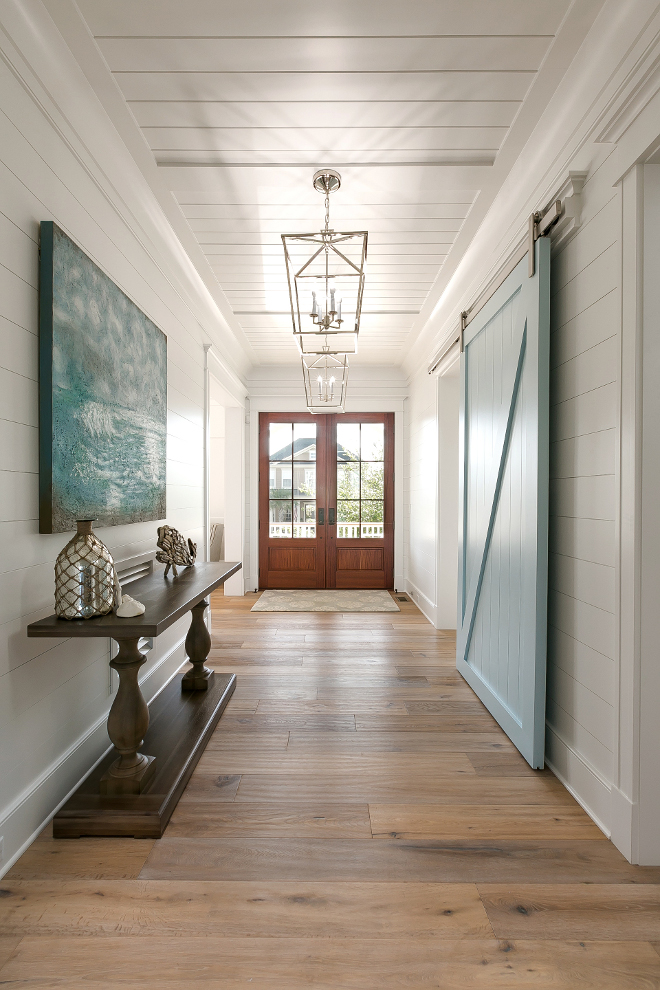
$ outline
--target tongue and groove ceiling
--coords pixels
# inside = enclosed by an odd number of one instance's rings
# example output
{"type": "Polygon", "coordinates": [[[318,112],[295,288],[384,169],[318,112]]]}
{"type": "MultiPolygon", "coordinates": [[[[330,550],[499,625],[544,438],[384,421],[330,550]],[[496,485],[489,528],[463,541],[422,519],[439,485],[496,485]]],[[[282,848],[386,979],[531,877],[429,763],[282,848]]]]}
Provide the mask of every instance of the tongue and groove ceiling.
{"type": "Polygon", "coordinates": [[[321,229],[324,200],[311,186],[312,173],[322,165],[340,169],[344,184],[331,201],[331,227],[369,231],[367,278],[358,362],[400,364],[425,324],[432,309],[600,8],[601,0],[345,0],[327,4],[266,0],[78,0],[78,7],[139,128],[249,342],[255,363],[291,362],[295,356],[280,233],[321,229]]]}

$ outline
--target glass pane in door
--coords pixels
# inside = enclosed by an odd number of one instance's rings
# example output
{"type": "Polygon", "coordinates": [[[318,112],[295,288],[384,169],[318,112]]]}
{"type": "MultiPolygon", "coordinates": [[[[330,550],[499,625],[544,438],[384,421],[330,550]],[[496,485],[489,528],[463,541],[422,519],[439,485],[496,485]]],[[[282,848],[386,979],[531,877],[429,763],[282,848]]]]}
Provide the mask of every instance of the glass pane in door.
{"type": "Polygon", "coordinates": [[[316,463],[307,461],[302,463],[294,462],[293,469],[293,478],[294,498],[309,498],[314,499],[316,495],[316,463]]]}
{"type": "Polygon", "coordinates": [[[294,538],[312,538],[316,536],[316,505],[315,501],[294,500],[293,505],[293,534],[294,538]]]}
{"type": "Polygon", "coordinates": [[[360,503],[358,499],[355,501],[337,501],[337,539],[357,538],[360,534],[360,503]]]}
{"type": "Polygon", "coordinates": [[[361,462],[361,476],[360,495],[363,500],[372,500],[376,499],[382,501],[384,497],[384,463],[382,462],[361,462]]]}
{"type": "Polygon", "coordinates": [[[384,539],[384,423],[364,423],[360,424],[341,424],[337,426],[337,539],[384,539]]]}
{"type": "Polygon", "coordinates": [[[269,497],[272,499],[286,499],[291,500],[292,496],[292,465],[291,461],[271,461],[269,464],[269,497]]]}
{"type": "Polygon", "coordinates": [[[384,423],[365,423],[361,425],[361,461],[382,461],[384,457],[384,423]]]}
{"type": "Polygon", "coordinates": [[[360,424],[349,424],[337,424],[337,457],[338,461],[359,461],[360,457],[360,424]]]}
{"type": "Polygon", "coordinates": [[[316,461],[316,424],[304,423],[294,424],[293,425],[293,459],[297,461],[316,461]]]}
{"type": "Polygon", "coordinates": [[[269,429],[269,460],[277,460],[291,457],[292,429],[293,423],[271,423],[269,429]]]}
{"type": "Polygon", "coordinates": [[[361,501],[361,520],[360,535],[364,538],[384,538],[384,501],[361,501]]]}
{"type": "Polygon", "coordinates": [[[293,463],[292,455],[293,423],[271,423],[269,429],[269,537],[274,538],[292,538],[293,463]]]}
{"type": "Polygon", "coordinates": [[[292,538],[292,505],[291,501],[279,500],[271,500],[269,503],[269,536],[272,538],[292,538]]]}
{"type": "Polygon", "coordinates": [[[339,462],[337,465],[337,498],[339,502],[348,499],[359,499],[360,495],[360,467],[359,463],[345,463],[339,462]]]}

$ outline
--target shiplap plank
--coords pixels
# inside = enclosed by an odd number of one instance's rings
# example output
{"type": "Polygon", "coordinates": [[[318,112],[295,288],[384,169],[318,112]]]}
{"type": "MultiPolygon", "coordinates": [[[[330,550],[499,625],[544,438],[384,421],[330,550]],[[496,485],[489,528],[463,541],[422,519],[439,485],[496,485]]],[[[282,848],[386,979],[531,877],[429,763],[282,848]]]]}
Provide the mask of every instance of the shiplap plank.
{"type": "Polygon", "coordinates": [[[549,587],[579,600],[613,613],[615,612],[615,575],[614,568],[604,565],[578,559],[565,555],[551,553],[549,563],[549,587]]]}
{"type": "Polygon", "coordinates": [[[579,314],[585,311],[618,284],[620,261],[617,243],[603,248],[602,252],[589,264],[572,278],[554,298],[551,310],[551,327],[557,329],[579,314]]]}
{"type": "Polygon", "coordinates": [[[38,407],[38,386],[37,382],[11,371],[0,368],[0,420],[7,421],[29,427],[37,428],[39,412],[38,407]]]}
{"type": "Polygon", "coordinates": [[[615,628],[615,618],[613,614],[589,604],[580,601],[556,590],[550,590],[548,598],[549,623],[568,635],[573,636],[582,643],[610,658],[614,656],[615,628]]]}
{"type": "Polygon", "coordinates": [[[618,306],[619,298],[616,286],[608,289],[603,296],[586,309],[554,331],[551,336],[551,366],[553,370],[560,365],[585,352],[604,340],[618,334],[620,325],[618,306]]]}
{"type": "Polygon", "coordinates": [[[550,624],[548,630],[548,650],[551,663],[563,670],[574,679],[610,705],[615,704],[615,661],[584,644],[550,624]]]}
{"type": "Polygon", "coordinates": [[[19,326],[36,334],[38,326],[38,291],[26,280],[17,275],[4,266],[0,265],[0,312],[6,319],[19,326]]]}
{"type": "Polygon", "coordinates": [[[551,401],[559,403],[591,391],[616,380],[618,375],[619,351],[619,343],[618,336],[612,336],[554,369],[553,382],[551,389],[551,401]]]}
{"type": "Polygon", "coordinates": [[[550,423],[551,440],[555,441],[592,433],[617,427],[618,394],[616,382],[613,378],[612,382],[560,403],[553,407],[550,423]]]}
{"type": "MultiPolygon", "coordinates": [[[[532,11],[524,0],[508,0],[505,4],[484,0],[468,0],[440,9],[429,8],[425,0],[410,0],[406,9],[406,30],[411,34],[473,34],[476,24],[482,33],[546,35],[556,32],[569,5],[566,0],[537,0],[532,11]]],[[[161,35],[174,38],[181,35],[248,36],[254,32],[254,7],[232,7],[225,10],[204,3],[183,8],[175,5],[164,12],[159,0],[146,0],[138,9],[119,7],[99,7],[94,0],[83,0],[81,6],[93,34],[103,36],[150,35],[156,21],[161,35]]],[[[259,5],[259,33],[264,37],[296,36],[303,45],[307,37],[317,35],[320,25],[331,30],[336,37],[357,34],[366,38],[374,32],[373,8],[359,6],[347,17],[343,6],[334,11],[329,25],[324,12],[320,20],[305,18],[309,11],[304,0],[291,0],[287,7],[275,10],[267,3],[259,5]]],[[[401,29],[401,10],[398,0],[382,0],[379,6],[379,34],[396,35],[401,29]]]]}
{"type": "Polygon", "coordinates": [[[38,382],[38,336],[36,332],[31,332],[0,315],[0,332],[3,342],[2,352],[0,354],[0,367],[33,382],[38,382]]]}
{"type": "Polygon", "coordinates": [[[371,101],[462,100],[466,99],[523,100],[534,77],[534,72],[480,72],[477,86],[473,72],[459,70],[442,73],[442,77],[429,79],[413,70],[408,72],[388,72],[386,68],[376,72],[309,73],[279,72],[261,72],[256,86],[255,74],[245,72],[223,73],[214,66],[215,72],[196,71],[187,73],[126,71],[114,74],[126,100],[189,100],[193,91],[197,99],[215,101],[219,92],[230,102],[249,100],[283,102],[297,102],[304,91],[307,101],[318,102],[356,100],[360,102],[371,101]]]}
{"type": "Polygon", "coordinates": [[[551,291],[552,297],[564,289],[566,285],[592,263],[602,252],[604,248],[608,248],[616,243],[618,235],[618,226],[620,222],[620,201],[616,190],[611,189],[610,197],[592,217],[584,217],[576,234],[553,259],[551,278],[551,291]]]}
{"type": "Polygon", "coordinates": [[[38,244],[15,223],[0,211],[0,265],[7,269],[22,280],[26,282],[34,288],[38,290],[38,244]]]}
{"type": "Polygon", "coordinates": [[[317,72],[321,61],[325,70],[333,73],[380,72],[386,65],[389,72],[460,70],[473,63],[483,71],[536,71],[549,46],[549,37],[481,36],[473,35],[469,37],[370,37],[368,45],[363,38],[344,38],[321,37],[307,38],[303,46],[298,38],[227,37],[175,38],[99,38],[98,43],[113,72],[162,72],[173,71],[216,72],[220,66],[226,72],[317,72]]]}
{"type": "Polygon", "coordinates": [[[614,520],[616,511],[616,492],[614,475],[599,475],[595,476],[559,478],[550,479],[550,511],[552,515],[571,516],[596,519],[614,520]]]}
{"type": "Polygon", "coordinates": [[[611,705],[572,677],[556,665],[551,665],[548,670],[547,693],[548,700],[551,705],[558,705],[570,716],[592,735],[605,749],[609,749],[611,734],[611,723],[613,719],[613,709],[611,705]]]}
{"type": "MultiPolygon", "coordinates": [[[[575,752],[579,754],[581,759],[589,766],[593,767],[604,780],[611,780],[613,771],[613,756],[611,750],[605,746],[576,718],[571,715],[560,705],[552,699],[548,699],[547,708],[547,725],[556,732],[559,738],[575,752]]],[[[579,718],[583,717],[580,711],[579,718]]]]}
{"type": "Polygon", "coordinates": [[[550,474],[552,478],[568,478],[604,475],[614,475],[616,463],[616,430],[611,429],[553,442],[550,446],[550,474]]]}
{"type": "Polygon", "coordinates": [[[613,520],[609,520],[550,515],[550,549],[557,553],[614,567],[615,563],[615,524],[613,520]]]}

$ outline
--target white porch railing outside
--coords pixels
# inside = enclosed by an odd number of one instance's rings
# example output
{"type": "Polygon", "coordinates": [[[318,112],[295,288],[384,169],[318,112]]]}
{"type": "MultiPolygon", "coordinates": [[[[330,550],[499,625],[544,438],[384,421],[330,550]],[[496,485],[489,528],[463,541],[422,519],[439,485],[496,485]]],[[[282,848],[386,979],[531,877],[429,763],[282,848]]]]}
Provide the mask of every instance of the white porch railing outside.
{"type": "Polygon", "coordinates": [[[294,523],[290,522],[284,523],[271,523],[269,527],[269,536],[272,538],[314,538],[316,535],[316,523],[294,523]]]}
{"type": "Polygon", "coordinates": [[[367,538],[383,538],[384,534],[384,523],[338,523],[337,528],[337,538],[342,539],[367,538]]]}
{"type": "MultiPolygon", "coordinates": [[[[384,535],[384,523],[337,523],[337,539],[374,538],[382,539],[384,535]]],[[[270,522],[269,533],[270,538],[314,538],[316,534],[316,523],[274,523],[270,522]]]]}

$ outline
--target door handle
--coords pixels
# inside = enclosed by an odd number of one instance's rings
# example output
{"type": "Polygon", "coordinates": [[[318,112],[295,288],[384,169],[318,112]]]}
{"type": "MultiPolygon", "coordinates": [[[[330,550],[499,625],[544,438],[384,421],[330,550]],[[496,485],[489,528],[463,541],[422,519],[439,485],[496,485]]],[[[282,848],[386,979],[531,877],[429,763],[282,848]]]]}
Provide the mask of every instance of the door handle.
{"type": "Polygon", "coordinates": [[[335,508],[334,507],[328,509],[328,524],[330,525],[334,525],[335,523],[335,508]]]}
{"type": "Polygon", "coordinates": [[[318,511],[318,524],[323,526],[325,521],[324,517],[325,513],[324,508],[319,508],[318,511]]]}

